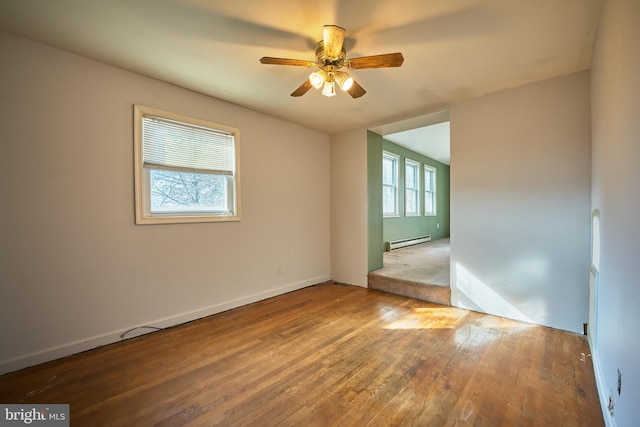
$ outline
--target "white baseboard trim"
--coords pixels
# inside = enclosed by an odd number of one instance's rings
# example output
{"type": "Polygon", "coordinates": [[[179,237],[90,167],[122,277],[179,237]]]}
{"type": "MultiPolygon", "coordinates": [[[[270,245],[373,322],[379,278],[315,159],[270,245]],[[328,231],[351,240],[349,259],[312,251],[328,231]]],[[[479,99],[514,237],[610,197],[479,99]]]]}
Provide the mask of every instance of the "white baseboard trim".
{"type": "Polygon", "coordinates": [[[609,395],[604,377],[601,370],[598,352],[593,350],[591,339],[589,339],[589,344],[591,348],[591,353],[596,383],[602,412],[606,427],[616,427],[616,422],[609,412],[607,407],[608,403],[609,395]]]}
{"type": "Polygon", "coordinates": [[[125,332],[137,328],[151,327],[135,334],[127,334],[127,339],[153,332],[155,328],[162,329],[191,321],[232,309],[314,285],[326,282],[331,280],[331,276],[327,275],[309,279],[245,296],[188,312],[150,321],[144,324],[130,326],[122,330],[114,331],[79,340],[42,350],[30,353],[11,359],[0,361],[0,375],[6,373],[15,371],[63,357],[78,353],[123,340],[120,336],[125,332]]]}

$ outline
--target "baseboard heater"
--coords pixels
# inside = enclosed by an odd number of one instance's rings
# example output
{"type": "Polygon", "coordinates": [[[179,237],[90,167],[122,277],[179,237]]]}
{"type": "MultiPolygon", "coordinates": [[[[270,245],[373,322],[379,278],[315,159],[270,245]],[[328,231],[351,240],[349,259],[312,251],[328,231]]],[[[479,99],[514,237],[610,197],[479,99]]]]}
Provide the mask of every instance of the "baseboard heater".
{"type": "Polygon", "coordinates": [[[423,243],[431,241],[431,235],[426,235],[420,236],[410,238],[402,239],[391,241],[387,243],[387,250],[390,251],[406,247],[423,243]]]}

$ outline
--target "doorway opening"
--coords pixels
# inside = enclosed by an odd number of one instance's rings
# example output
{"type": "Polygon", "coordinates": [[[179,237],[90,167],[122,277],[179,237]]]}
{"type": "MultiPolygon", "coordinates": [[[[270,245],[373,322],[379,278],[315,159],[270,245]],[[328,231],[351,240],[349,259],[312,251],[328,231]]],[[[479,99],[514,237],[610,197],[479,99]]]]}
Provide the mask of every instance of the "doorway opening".
{"type": "Polygon", "coordinates": [[[450,306],[450,142],[448,112],[440,112],[372,129],[368,136],[369,235],[369,265],[368,286],[371,288],[450,306]]]}

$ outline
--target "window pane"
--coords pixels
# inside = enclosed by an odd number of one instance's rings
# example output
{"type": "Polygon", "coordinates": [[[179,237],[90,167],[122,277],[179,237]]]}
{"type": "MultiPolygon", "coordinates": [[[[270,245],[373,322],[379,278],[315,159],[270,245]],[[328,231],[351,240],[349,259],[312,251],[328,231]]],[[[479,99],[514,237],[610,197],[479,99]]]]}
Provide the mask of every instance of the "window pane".
{"type": "Polygon", "coordinates": [[[405,159],[405,215],[419,215],[419,163],[416,162],[409,159],[405,159]]]}
{"type": "Polygon", "coordinates": [[[424,215],[436,215],[436,170],[433,168],[425,165],[424,170],[424,208],[425,210],[424,215]]]}
{"type": "Polygon", "coordinates": [[[409,188],[415,188],[416,178],[416,167],[412,165],[406,165],[405,173],[406,187],[409,188]]]}
{"type": "Polygon", "coordinates": [[[383,186],[383,214],[391,214],[396,213],[396,205],[395,188],[388,186],[383,186]]]}
{"type": "Polygon", "coordinates": [[[387,157],[383,157],[383,185],[394,185],[395,177],[395,160],[387,157]]]}
{"type": "Polygon", "coordinates": [[[417,214],[418,210],[417,197],[417,191],[413,190],[411,190],[407,192],[406,214],[417,214]]]}
{"type": "Polygon", "coordinates": [[[382,163],[383,199],[383,215],[387,216],[392,215],[398,215],[398,164],[399,160],[396,156],[383,151],[382,163]]]}
{"type": "Polygon", "coordinates": [[[228,204],[227,177],[220,175],[180,172],[151,169],[150,174],[151,203],[150,210],[154,213],[179,212],[225,212],[229,211],[228,204]]]}
{"type": "Polygon", "coordinates": [[[434,213],[433,193],[431,192],[425,192],[425,214],[430,213],[434,213]]]}

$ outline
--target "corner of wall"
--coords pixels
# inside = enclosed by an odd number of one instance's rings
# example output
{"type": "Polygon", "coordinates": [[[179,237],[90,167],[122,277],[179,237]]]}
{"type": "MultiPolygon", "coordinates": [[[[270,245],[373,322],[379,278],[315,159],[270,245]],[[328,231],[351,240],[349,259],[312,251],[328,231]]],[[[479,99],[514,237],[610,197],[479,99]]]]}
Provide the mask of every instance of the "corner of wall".
{"type": "Polygon", "coordinates": [[[367,131],[364,127],[336,134],[331,136],[331,173],[331,274],[334,281],[365,287],[367,286],[368,261],[368,245],[367,232],[368,226],[367,195],[367,131]]]}

